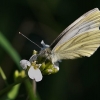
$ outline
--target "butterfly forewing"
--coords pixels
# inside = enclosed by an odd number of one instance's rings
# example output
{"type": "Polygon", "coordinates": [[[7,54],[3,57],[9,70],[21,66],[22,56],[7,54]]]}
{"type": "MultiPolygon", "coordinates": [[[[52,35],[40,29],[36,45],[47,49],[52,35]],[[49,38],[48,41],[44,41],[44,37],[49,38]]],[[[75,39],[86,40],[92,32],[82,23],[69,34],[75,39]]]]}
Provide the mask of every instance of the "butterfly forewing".
{"type": "Polygon", "coordinates": [[[99,30],[100,22],[100,12],[97,8],[96,10],[94,10],[90,12],[90,11],[82,16],[84,16],[83,20],[82,18],[79,22],[75,21],[77,22],[74,26],[69,29],[71,30],[66,31],[68,30],[64,29],[66,30],[63,37],[62,37],[53,49],[54,52],[56,48],[56,47],[62,44],[70,39],[75,36],[79,34],[82,34],[83,31],[87,31],[93,27],[90,26],[94,26],[95,27],[93,28],[98,27],[99,30]]]}
{"type": "MultiPolygon", "coordinates": [[[[53,49],[55,45],[59,43],[57,42],[61,39],[62,41],[62,37],[66,34],[67,34],[67,39],[66,40],[71,38],[71,34],[72,36],[76,35],[72,33],[69,35],[70,32],[69,31],[75,30],[76,27],[82,24],[81,23],[83,24],[84,23],[86,23],[84,22],[88,19],[90,19],[90,17],[94,17],[93,18],[96,17],[96,12],[97,13],[100,13],[98,8],[93,8],[95,9],[91,10],[84,14],[70,25],[55,39],[50,46],[52,50],[52,47],[53,49]],[[95,16],[94,16],[94,15],[95,15],[95,16]]],[[[99,15],[100,15],[100,14],[97,14],[99,15]]],[[[96,18],[95,19],[96,21],[96,18]]],[[[74,31],[74,33],[75,33],[75,32],[74,31]]]]}

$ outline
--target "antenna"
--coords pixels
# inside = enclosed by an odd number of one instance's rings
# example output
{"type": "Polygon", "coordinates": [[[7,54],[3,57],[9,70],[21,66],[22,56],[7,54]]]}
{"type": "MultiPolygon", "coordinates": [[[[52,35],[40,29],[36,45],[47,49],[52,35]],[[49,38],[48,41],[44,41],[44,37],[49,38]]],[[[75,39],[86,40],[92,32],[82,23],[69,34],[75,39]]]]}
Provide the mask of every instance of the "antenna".
{"type": "Polygon", "coordinates": [[[18,33],[20,34],[32,43],[39,47],[41,50],[41,47],[37,44],[31,40],[23,34],[20,32],[18,33]]]}

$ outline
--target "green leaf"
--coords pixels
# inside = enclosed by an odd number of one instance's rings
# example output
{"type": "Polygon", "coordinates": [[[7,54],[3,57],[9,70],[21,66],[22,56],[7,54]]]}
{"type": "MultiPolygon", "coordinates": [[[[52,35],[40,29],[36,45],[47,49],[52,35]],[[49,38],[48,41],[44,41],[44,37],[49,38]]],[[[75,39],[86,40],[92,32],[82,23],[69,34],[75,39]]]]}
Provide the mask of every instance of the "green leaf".
{"type": "Polygon", "coordinates": [[[5,82],[6,85],[8,85],[7,78],[4,72],[0,66],[0,74],[2,78],[5,82]]]}
{"type": "Polygon", "coordinates": [[[3,79],[6,80],[7,79],[5,74],[1,67],[0,68],[0,73],[3,79]]]}
{"type": "Polygon", "coordinates": [[[11,89],[7,95],[8,98],[12,100],[13,100],[17,97],[18,91],[19,93],[20,84],[15,85],[12,89],[11,89]]]}
{"type": "Polygon", "coordinates": [[[0,33],[0,44],[6,51],[12,58],[15,62],[20,70],[21,70],[21,68],[19,64],[20,60],[20,57],[13,47],[11,45],[9,42],[1,32],[0,33]]]}
{"type": "Polygon", "coordinates": [[[16,85],[24,81],[25,79],[26,81],[26,77],[21,80],[16,82],[15,82],[11,84],[5,88],[1,90],[0,91],[0,96],[6,93],[7,91],[9,94],[10,90],[10,89],[14,87],[16,85]],[[9,92],[8,92],[8,91],[9,91],[9,92]]]}

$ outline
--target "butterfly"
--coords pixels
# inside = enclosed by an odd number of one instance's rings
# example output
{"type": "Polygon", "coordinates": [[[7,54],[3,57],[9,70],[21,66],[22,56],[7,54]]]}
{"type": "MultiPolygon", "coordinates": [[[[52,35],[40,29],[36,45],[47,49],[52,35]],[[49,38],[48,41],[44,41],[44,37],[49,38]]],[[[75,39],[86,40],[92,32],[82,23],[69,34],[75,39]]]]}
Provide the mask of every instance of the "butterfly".
{"type": "MultiPolygon", "coordinates": [[[[41,81],[43,77],[42,74],[44,72],[39,69],[41,67],[42,69],[43,63],[37,64],[37,58],[40,57],[45,57],[45,58],[50,60],[50,61],[53,66],[50,70],[50,68],[51,64],[48,68],[47,66],[44,71],[47,69],[48,69],[47,74],[51,74],[51,70],[53,74],[54,72],[55,74],[55,67],[57,72],[59,69],[59,61],[63,59],[74,59],[79,58],[83,56],[90,57],[97,49],[100,45],[100,28],[99,30],[100,24],[100,12],[98,8],[95,8],[91,10],[84,14],[70,25],[50,44],[52,45],[46,45],[43,40],[41,43],[43,46],[43,48],[42,48],[32,41],[22,34],[23,36],[36,45],[41,49],[39,53],[40,54],[36,54],[32,55],[29,61],[25,60],[21,60],[20,63],[23,69],[27,69],[27,65],[28,66],[30,67],[28,71],[28,75],[31,79],[35,79],[36,82],[41,81]],[[33,67],[35,66],[39,66],[37,68],[33,67]]],[[[47,62],[47,64],[46,67],[48,64],[47,62]]]]}
{"type": "Polygon", "coordinates": [[[99,30],[100,24],[100,12],[98,8],[95,8],[91,10],[84,14],[70,25],[52,42],[50,46],[45,44],[43,41],[41,43],[43,46],[42,50],[40,51],[40,55],[45,56],[52,60],[53,64],[54,63],[63,59],[74,59],[84,56],[90,57],[97,49],[100,45],[100,28],[99,30]]]}

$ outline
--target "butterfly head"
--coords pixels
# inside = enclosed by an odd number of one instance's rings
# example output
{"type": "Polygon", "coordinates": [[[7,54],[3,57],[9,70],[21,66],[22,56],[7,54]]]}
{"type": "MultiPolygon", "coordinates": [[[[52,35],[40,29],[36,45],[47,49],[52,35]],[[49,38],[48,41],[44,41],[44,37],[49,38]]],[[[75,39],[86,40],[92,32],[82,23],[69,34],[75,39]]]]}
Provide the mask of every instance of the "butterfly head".
{"type": "Polygon", "coordinates": [[[43,39],[41,42],[41,43],[43,47],[42,49],[41,47],[40,55],[44,57],[49,58],[49,56],[51,53],[50,46],[44,43],[43,39]]]}

